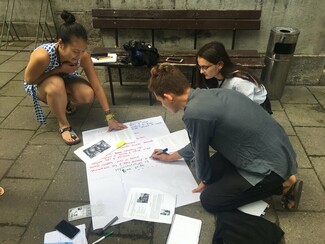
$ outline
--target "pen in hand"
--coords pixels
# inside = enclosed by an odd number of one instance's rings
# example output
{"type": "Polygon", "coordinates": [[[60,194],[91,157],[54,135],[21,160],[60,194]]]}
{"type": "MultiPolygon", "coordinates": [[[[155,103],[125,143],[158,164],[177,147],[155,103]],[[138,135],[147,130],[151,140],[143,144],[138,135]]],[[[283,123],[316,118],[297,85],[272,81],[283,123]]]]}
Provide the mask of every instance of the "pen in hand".
{"type": "Polygon", "coordinates": [[[155,155],[160,155],[167,152],[168,150],[168,148],[166,148],[162,150],[155,153],[155,155]]]}

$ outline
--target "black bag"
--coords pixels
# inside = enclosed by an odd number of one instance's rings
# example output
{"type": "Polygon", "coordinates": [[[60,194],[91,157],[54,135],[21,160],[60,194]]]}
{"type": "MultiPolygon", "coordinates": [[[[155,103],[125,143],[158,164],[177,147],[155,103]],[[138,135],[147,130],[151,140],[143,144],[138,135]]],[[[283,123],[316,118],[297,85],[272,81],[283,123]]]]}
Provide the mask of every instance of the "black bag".
{"type": "Polygon", "coordinates": [[[276,244],[281,243],[284,233],[280,227],[273,223],[261,217],[257,216],[250,215],[239,211],[240,210],[232,210],[234,211],[222,212],[218,213],[217,220],[217,227],[215,231],[212,243],[215,244],[238,244],[236,243],[245,244],[276,244]]]}
{"type": "Polygon", "coordinates": [[[129,56],[123,60],[121,61],[124,63],[130,63],[134,66],[140,66],[145,65],[149,68],[150,68],[158,63],[159,55],[157,49],[152,46],[151,44],[147,44],[142,41],[138,41],[132,40],[124,44],[123,46],[126,51],[128,51],[129,56]]]}

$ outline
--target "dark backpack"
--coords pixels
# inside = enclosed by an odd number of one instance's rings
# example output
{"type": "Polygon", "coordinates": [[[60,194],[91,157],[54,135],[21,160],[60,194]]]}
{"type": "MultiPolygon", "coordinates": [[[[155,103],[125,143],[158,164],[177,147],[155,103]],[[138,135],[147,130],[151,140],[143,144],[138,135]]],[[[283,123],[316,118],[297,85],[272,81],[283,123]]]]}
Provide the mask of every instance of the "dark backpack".
{"type": "Polygon", "coordinates": [[[152,46],[151,44],[147,44],[142,41],[138,41],[132,40],[124,44],[123,47],[128,53],[128,57],[121,61],[124,63],[130,63],[134,66],[140,66],[145,65],[149,68],[156,65],[158,63],[159,55],[157,49],[152,46]]]}

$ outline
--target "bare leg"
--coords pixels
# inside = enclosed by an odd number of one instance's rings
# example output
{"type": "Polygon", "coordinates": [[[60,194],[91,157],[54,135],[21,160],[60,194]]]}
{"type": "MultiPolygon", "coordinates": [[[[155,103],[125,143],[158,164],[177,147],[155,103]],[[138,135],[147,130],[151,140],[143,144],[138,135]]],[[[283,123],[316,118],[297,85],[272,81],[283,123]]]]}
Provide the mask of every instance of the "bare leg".
{"type": "Polygon", "coordinates": [[[74,103],[81,104],[92,103],[94,100],[95,94],[94,96],[94,91],[88,81],[80,77],[78,77],[72,80],[66,81],[65,86],[66,84],[66,90],[68,95],[68,99],[74,103]]]}
{"type": "MultiPolygon", "coordinates": [[[[66,116],[67,94],[64,81],[61,76],[51,76],[43,81],[38,87],[38,95],[39,99],[47,103],[51,111],[54,115],[58,121],[59,128],[65,128],[71,126],[66,116]]],[[[70,131],[62,132],[62,136],[65,141],[72,142],[79,139],[78,137],[75,139],[71,138],[70,131]]]]}

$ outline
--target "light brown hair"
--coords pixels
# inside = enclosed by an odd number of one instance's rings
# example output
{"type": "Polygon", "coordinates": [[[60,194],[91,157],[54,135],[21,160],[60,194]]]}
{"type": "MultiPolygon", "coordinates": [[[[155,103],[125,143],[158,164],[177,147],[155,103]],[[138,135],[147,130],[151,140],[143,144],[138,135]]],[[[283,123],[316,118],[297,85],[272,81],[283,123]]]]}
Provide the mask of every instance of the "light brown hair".
{"type": "Polygon", "coordinates": [[[156,65],[151,70],[151,76],[148,82],[148,87],[150,91],[156,94],[156,96],[164,97],[164,93],[172,93],[176,95],[183,95],[190,86],[190,84],[185,76],[177,67],[170,65],[156,65]]]}

